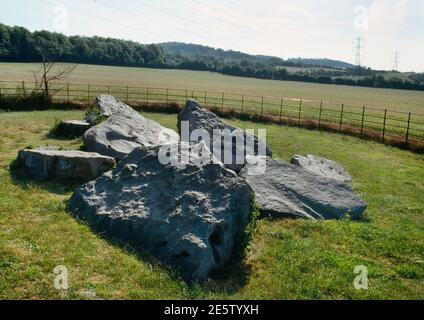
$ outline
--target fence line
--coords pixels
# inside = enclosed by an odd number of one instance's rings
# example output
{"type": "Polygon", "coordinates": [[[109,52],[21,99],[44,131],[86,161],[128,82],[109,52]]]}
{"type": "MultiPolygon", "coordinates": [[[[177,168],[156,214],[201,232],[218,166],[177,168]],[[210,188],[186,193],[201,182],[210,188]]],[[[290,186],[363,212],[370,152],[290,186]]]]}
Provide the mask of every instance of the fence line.
{"type": "MultiPolygon", "coordinates": [[[[188,98],[195,98],[206,107],[223,112],[230,112],[235,115],[249,115],[264,120],[272,120],[279,124],[298,125],[307,125],[319,128],[330,128],[340,132],[348,132],[377,137],[384,143],[390,140],[395,140],[406,145],[412,142],[424,143],[424,114],[398,111],[362,106],[357,106],[341,103],[281,97],[246,95],[231,93],[182,89],[144,87],[63,83],[52,83],[50,87],[51,99],[56,102],[81,103],[92,105],[97,94],[111,94],[129,104],[136,105],[174,104],[183,105],[188,98]]],[[[0,81],[0,100],[9,97],[26,96],[34,92],[42,92],[42,88],[36,87],[35,82],[26,82],[0,81]]]]}

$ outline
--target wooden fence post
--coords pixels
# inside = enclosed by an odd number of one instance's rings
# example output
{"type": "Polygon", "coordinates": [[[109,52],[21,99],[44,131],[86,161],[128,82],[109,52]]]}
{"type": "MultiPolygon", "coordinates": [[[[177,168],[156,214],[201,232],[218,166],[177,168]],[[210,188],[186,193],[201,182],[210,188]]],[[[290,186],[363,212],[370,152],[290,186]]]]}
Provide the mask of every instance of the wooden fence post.
{"type": "Polygon", "coordinates": [[[262,96],[261,107],[261,120],[263,120],[264,106],[264,96],[262,96]]]}
{"type": "Polygon", "coordinates": [[[67,86],[67,101],[69,104],[70,100],[70,85],[68,81],[67,86]]]}
{"type": "Polygon", "coordinates": [[[302,105],[302,99],[300,99],[299,109],[298,122],[299,127],[301,123],[301,119],[302,105]]]}
{"type": "Polygon", "coordinates": [[[280,114],[279,123],[281,127],[282,121],[282,115],[284,102],[284,98],[281,98],[280,110],[280,114]]]}
{"type": "Polygon", "coordinates": [[[342,132],[343,119],[344,111],[344,105],[343,103],[341,107],[340,122],[340,126],[339,131],[342,132]]]}
{"type": "Polygon", "coordinates": [[[245,112],[244,111],[244,101],[245,97],[246,96],[242,95],[242,100],[241,113],[245,112]]]}
{"type": "Polygon", "coordinates": [[[224,110],[224,105],[225,93],[222,93],[222,113],[224,110]]]}
{"type": "Polygon", "coordinates": [[[126,100],[128,104],[129,102],[129,88],[127,85],[126,90],[126,100]]]}
{"type": "Polygon", "coordinates": [[[205,108],[207,104],[207,91],[205,91],[204,100],[205,108]]]}
{"type": "Polygon", "coordinates": [[[25,81],[22,81],[22,91],[24,98],[26,95],[25,81]]]}
{"type": "Polygon", "coordinates": [[[169,89],[166,89],[166,106],[168,106],[169,98],[169,89]]]}
{"type": "Polygon", "coordinates": [[[185,93],[185,103],[188,99],[188,91],[186,88],[185,93]]]}
{"type": "Polygon", "coordinates": [[[149,104],[149,89],[147,86],[146,91],[146,100],[148,106],[149,104]]]}
{"type": "Polygon", "coordinates": [[[108,94],[110,94],[110,85],[108,85],[108,94]]]}
{"type": "Polygon", "coordinates": [[[89,107],[90,104],[90,86],[88,83],[87,90],[87,96],[88,100],[87,101],[89,107]]]}
{"type": "Polygon", "coordinates": [[[387,109],[385,109],[384,116],[383,128],[382,135],[382,143],[386,142],[385,141],[385,135],[386,127],[387,113],[387,109]]]}
{"type": "Polygon", "coordinates": [[[362,137],[363,133],[364,123],[365,111],[365,107],[364,105],[362,113],[361,128],[360,134],[362,137]]]}
{"type": "Polygon", "coordinates": [[[405,144],[408,145],[409,139],[410,124],[411,120],[411,113],[410,111],[408,118],[407,126],[406,137],[405,144]]]}
{"type": "Polygon", "coordinates": [[[320,106],[319,114],[318,127],[319,128],[321,127],[322,111],[323,105],[323,101],[321,101],[320,106]]]}

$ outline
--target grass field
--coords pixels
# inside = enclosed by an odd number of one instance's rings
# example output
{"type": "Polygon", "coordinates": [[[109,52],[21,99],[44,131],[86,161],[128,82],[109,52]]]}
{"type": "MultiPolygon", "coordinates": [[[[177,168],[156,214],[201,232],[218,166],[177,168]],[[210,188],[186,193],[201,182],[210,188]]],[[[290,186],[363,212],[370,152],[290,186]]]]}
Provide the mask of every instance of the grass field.
{"type": "MultiPolygon", "coordinates": [[[[9,166],[20,148],[48,144],[60,145],[66,148],[79,148],[81,140],[55,141],[48,138],[47,133],[57,120],[83,117],[83,111],[39,111],[22,113],[0,113],[0,298],[34,299],[75,298],[91,299],[104,298],[156,299],[171,298],[187,299],[210,298],[237,299],[424,299],[424,180],[424,156],[372,142],[335,134],[275,125],[259,125],[267,130],[268,142],[277,158],[289,159],[294,154],[316,154],[336,160],[348,169],[353,176],[354,188],[369,204],[366,222],[338,221],[319,221],[261,220],[249,253],[242,266],[230,267],[222,276],[202,284],[187,284],[145,255],[110,241],[96,234],[65,211],[65,204],[75,187],[56,183],[33,183],[13,175],[9,166]],[[58,265],[65,265],[69,272],[69,290],[58,292],[53,287],[53,268],[58,265]],[[369,289],[360,291],[353,289],[354,269],[358,265],[365,265],[369,271],[369,289]]],[[[176,125],[176,115],[147,113],[145,115],[173,129],[176,125]]],[[[258,124],[239,121],[230,121],[236,125],[247,128],[258,128],[258,124]]],[[[162,72],[166,74],[184,74],[179,72],[162,72]]],[[[239,78],[228,78],[235,81],[245,82],[239,78]]]]}
{"type": "MultiPolygon", "coordinates": [[[[216,73],[178,70],[166,70],[85,65],[79,65],[69,78],[72,83],[152,87],[176,89],[185,89],[201,91],[212,91],[233,93],[249,95],[270,96],[316,100],[322,100],[338,104],[342,103],[359,107],[366,106],[406,112],[424,113],[424,92],[384,89],[365,88],[284,81],[262,80],[221,75],[216,73]]],[[[39,69],[39,64],[13,63],[0,63],[0,80],[21,81],[33,81],[32,71],[39,69]]]]}

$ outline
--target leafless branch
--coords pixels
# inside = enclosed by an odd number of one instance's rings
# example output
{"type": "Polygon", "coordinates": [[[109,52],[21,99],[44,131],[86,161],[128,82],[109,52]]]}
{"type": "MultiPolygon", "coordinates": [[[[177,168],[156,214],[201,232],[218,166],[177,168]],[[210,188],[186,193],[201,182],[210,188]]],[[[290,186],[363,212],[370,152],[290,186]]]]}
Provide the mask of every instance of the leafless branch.
{"type": "Polygon", "coordinates": [[[42,58],[42,65],[40,70],[32,72],[36,86],[41,89],[42,87],[46,99],[50,99],[53,94],[63,89],[64,88],[53,90],[56,92],[52,92],[51,85],[53,82],[65,79],[68,75],[74,71],[77,65],[70,66],[65,68],[56,70],[56,62],[45,53],[40,47],[38,51],[39,51],[42,58]]]}

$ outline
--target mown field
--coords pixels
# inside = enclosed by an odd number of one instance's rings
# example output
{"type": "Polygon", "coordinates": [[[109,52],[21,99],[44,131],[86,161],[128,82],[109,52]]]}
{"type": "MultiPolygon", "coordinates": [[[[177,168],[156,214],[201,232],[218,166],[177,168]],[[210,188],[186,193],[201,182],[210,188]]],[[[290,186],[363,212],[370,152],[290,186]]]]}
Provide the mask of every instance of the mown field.
{"type": "MultiPolygon", "coordinates": [[[[195,299],[207,298],[244,299],[424,299],[424,169],[424,156],[347,136],[284,126],[256,124],[242,121],[230,121],[243,128],[267,128],[267,141],[277,158],[290,159],[293,154],[315,154],[336,160],[348,169],[353,177],[355,191],[364,197],[369,205],[364,222],[341,221],[260,220],[249,254],[241,266],[233,266],[215,275],[214,279],[202,284],[188,284],[146,255],[96,234],[65,211],[65,204],[76,186],[54,183],[33,183],[18,175],[10,166],[20,148],[48,144],[60,145],[64,148],[79,148],[81,141],[52,140],[46,135],[56,121],[63,119],[80,119],[84,111],[35,111],[22,113],[0,113],[0,298],[35,299],[75,298],[90,299],[162,299],[166,298],[195,299]],[[65,265],[69,272],[69,290],[58,292],[53,287],[54,275],[53,270],[56,265],[65,265]],[[369,271],[369,290],[354,290],[354,268],[358,265],[365,265],[369,271]]],[[[172,128],[176,128],[176,115],[145,113],[146,116],[172,128]]]]}
{"type": "MultiPolygon", "coordinates": [[[[270,96],[299,99],[322,100],[337,104],[343,104],[361,107],[366,106],[405,112],[424,113],[424,92],[384,89],[365,88],[283,81],[264,80],[227,76],[209,72],[204,72],[177,70],[166,70],[85,65],[79,65],[69,78],[71,83],[129,86],[135,86],[193,90],[197,91],[224,92],[249,95],[270,96]]],[[[33,76],[31,72],[40,68],[40,64],[26,63],[0,63],[0,80],[21,81],[33,81],[33,76]]]]}

